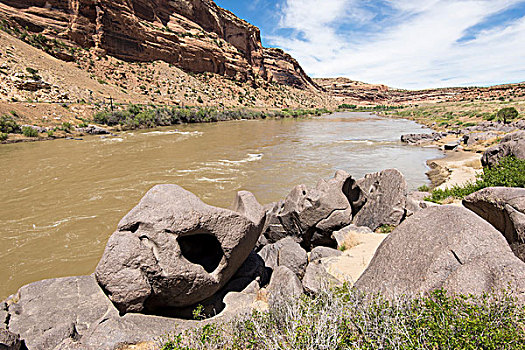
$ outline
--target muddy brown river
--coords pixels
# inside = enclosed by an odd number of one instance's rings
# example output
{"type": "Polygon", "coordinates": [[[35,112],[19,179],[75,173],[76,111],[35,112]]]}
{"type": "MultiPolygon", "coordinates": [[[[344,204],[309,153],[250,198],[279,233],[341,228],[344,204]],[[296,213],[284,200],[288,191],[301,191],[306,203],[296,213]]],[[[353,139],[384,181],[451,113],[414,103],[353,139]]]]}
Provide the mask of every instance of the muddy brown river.
{"type": "Polygon", "coordinates": [[[244,121],[191,125],[124,133],[115,138],[87,137],[83,141],[61,140],[0,146],[0,301],[23,285],[41,279],[92,273],[101,256],[107,240],[119,221],[140,199],[155,184],[176,183],[193,192],[209,204],[230,207],[236,191],[243,189],[253,192],[262,204],[282,199],[296,184],[314,185],[318,179],[331,177],[336,169],[343,169],[357,177],[393,166],[404,173],[411,188],[427,183],[425,160],[441,157],[442,153],[437,149],[408,146],[399,142],[400,134],[425,131],[412,121],[388,119],[361,113],[341,113],[313,119],[244,121]]]}

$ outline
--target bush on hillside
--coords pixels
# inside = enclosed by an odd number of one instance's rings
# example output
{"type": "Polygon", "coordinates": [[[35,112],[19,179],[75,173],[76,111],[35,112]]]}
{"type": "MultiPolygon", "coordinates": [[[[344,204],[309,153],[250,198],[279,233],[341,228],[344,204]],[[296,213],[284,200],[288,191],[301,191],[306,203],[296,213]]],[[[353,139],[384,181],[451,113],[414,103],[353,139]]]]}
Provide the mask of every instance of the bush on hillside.
{"type": "Polygon", "coordinates": [[[509,107],[501,109],[497,112],[497,116],[498,120],[502,121],[505,123],[509,122],[517,118],[519,114],[519,112],[513,107],[509,107]]]}
{"type": "Polygon", "coordinates": [[[8,134],[9,133],[18,133],[22,132],[20,127],[13,118],[12,116],[5,115],[1,115],[3,116],[0,116],[0,132],[8,134]]]}
{"type": "Polygon", "coordinates": [[[26,127],[22,127],[22,134],[27,137],[38,137],[38,132],[37,130],[32,128],[28,126],[26,127]]]}

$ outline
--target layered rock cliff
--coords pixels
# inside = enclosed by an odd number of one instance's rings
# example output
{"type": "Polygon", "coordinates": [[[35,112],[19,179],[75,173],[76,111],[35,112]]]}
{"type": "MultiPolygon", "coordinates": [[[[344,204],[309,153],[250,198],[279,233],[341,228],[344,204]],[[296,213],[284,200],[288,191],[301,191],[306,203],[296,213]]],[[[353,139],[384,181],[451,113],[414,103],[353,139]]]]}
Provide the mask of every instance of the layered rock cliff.
{"type": "Polygon", "coordinates": [[[219,74],[242,81],[256,81],[259,77],[266,81],[289,85],[304,89],[317,89],[316,85],[305,73],[296,60],[281,50],[264,48],[261,43],[259,29],[240,19],[230,12],[219,7],[211,0],[22,0],[1,0],[0,5],[0,19],[30,35],[42,35],[46,38],[77,48],[92,49],[100,55],[108,55],[128,61],[145,62],[160,60],[174,65],[184,70],[197,73],[210,72],[219,74]]]}

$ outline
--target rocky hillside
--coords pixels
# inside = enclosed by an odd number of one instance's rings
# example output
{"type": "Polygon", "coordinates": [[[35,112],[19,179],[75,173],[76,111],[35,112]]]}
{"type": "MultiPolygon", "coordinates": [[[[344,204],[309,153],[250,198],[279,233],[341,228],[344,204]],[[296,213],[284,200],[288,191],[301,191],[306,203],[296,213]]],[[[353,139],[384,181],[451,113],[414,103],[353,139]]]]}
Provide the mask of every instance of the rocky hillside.
{"type": "Polygon", "coordinates": [[[392,88],[385,85],[375,84],[369,84],[344,78],[321,78],[314,80],[318,85],[342,103],[353,104],[394,105],[434,102],[455,102],[475,100],[489,101],[500,99],[506,100],[515,99],[525,99],[525,83],[500,85],[488,87],[458,87],[420,90],[405,90],[392,88]]]}
{"type": "Polygon", "coordinates": [[[226,76],[241,81],[255,82],[259,78],[304,89],[316,89],[315,84],[304,72],[296,60],[281,50],[264,48],[261,43],[259,29],[240,19],[230,12],[219,7],[211,0],[134,0],[130,1],[88,0],[47,1],[37,0],[5,0],[0,3],[0,16],[6,25],[13,29],[23,38],[32,38],[46,51],[63,60],[75,61],[78,49],[93,49],[98,56],[107,55],[127,61],[136,62],[164,61],[188,72],[199,73],[208,72],[226,76]]]}

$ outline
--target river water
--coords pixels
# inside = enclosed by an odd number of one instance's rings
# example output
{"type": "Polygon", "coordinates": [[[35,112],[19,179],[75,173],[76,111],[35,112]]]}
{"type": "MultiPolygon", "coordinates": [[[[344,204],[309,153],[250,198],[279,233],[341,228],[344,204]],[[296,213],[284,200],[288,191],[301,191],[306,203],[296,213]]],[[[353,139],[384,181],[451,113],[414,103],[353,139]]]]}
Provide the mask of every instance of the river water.
{"type": "Polygon", "coordinates": [[[81,141],[66,140],[6,145],[0,147],[0,301],[23,285],[46,278],[92,273],[103,252],[107,240],[119,221],[140,199],[155,184],[176,183],[193,192],[208,204],[229,207],[233,201],[236,191],[243,189],[253,192],[262,204],[282,199],[296,184],[314,185],[318,179],[331,177],[337,169],[344,169],[356,177],[391,167],[397,168],[404,173],[411,188],[427,183],[425,161],[442,155],[437,149],[408,146],[399,142],[400,134],[426,131],[412,121],[382,118],[364,113],[340,113],[313,119],[242,121],[189,125],[125,133],[111,138],[88,137],[81,141]]]}

